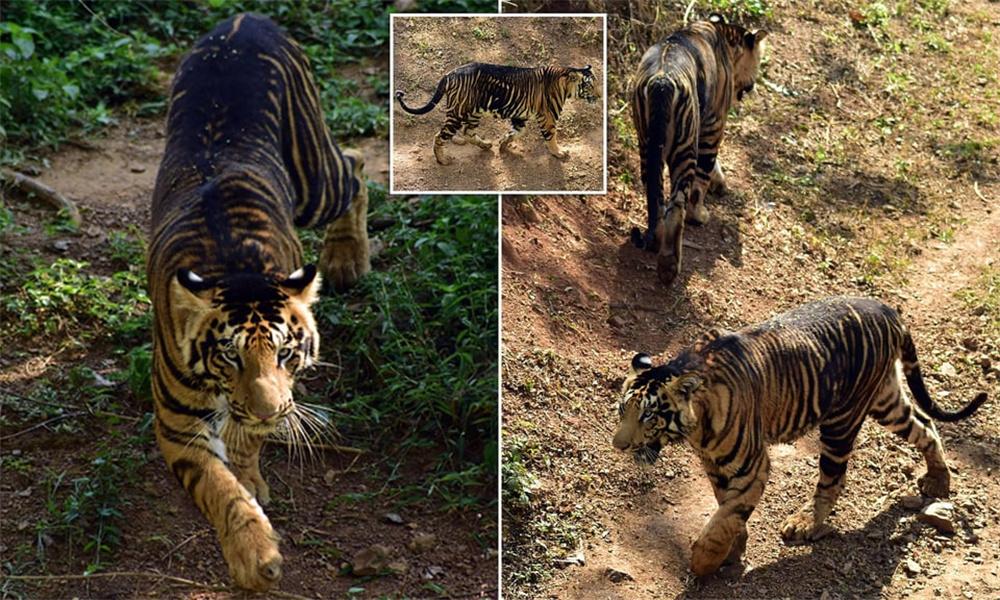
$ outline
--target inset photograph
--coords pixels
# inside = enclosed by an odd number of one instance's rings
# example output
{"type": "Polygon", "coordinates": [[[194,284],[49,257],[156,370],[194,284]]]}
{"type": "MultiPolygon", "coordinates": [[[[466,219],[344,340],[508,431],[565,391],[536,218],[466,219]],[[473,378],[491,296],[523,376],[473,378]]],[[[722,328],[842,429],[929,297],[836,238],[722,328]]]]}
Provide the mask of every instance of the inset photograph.
{"type": "Polygon", "coordinates": [[[439,192],[606,193],[605,15],[487,16],[461,16],[393,15],[391,23],[391,66],[390,185],[392,193],[439,192]]]}

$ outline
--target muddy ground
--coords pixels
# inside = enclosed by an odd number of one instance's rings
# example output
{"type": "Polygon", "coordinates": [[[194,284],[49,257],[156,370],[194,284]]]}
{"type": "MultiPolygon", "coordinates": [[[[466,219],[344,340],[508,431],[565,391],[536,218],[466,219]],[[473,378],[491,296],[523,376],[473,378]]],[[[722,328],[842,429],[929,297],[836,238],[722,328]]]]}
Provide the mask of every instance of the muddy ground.
{"type": "MultiPolygon", "coordinates": [[[[444,123],[445,108],[442,103],[426,115],[410,115],[393,102],[391,110],[393,123],[392,189],[399,191],[602,191],[604,158],[603,97],[592,105],[579,99],[568,99],[557,125],[557,137],[561,148],[571,153],[564,161],[548,154],[538,127],[532,121],[504,154],[498,152],[498,140],[510,129],[510,123],[491,116],[484,116],[477,131],[482,138],[494,144],[488,151],[471,144],[444,146],[454,161],[446,167],[437,163],[433,154],[433,139],[444,123]]],[[[448,72],[470,61],[519,66],[593,66],[598,96],[603,96],[604,61],[602,22],[596,18],[500,18],[464,17],[460,18],[411,18],[394,20],[394,79],[392,92],[404,90],[408,106],[422,106],[432,96],[440,79],[448,72]]]]}
{"type": "MultiPolygon", "coordinates": [[[[684,270],[670,289],[656,279],[655,256],[630,246],[628,230],[645,222],[644,196],[636,186],[638,163],[630,123],[612,120],[610,194],[600,198],[503,199],[503,400],[505,457],[523,463],[522,501],[504,506],[505,597],[598,598],[994,598],[1000,586],[999,414],[1000,315],[994,278],[1000,263],[1000,184],[997,81],[1000,22],[992,2],[954,3],[943,15],[914,9],[874,31],[855,24],[846,4],[774,2],[770,51],[762,72],[767,82],[734,113],[721,154],[731,191],[709,199],[712,221],[687,230],[684,270]],[[818,476],[816,436],[771,448],[771,480],[751,521],[745,564],[698,581],[688,570],[691,545],[716,504],[694,453],[681,446],[667,448],[656,465],[644,471],[611,448],[620,386],[634,352],[646,351],[665,362],[711,326],[735,329],[804,302],[833,294],[876,296],[901,309],[914,335],[933,397],[953,409],[985,389],[992,399],[964,423],[938,425],[954,475],[952,489],[957,532],[948,536],[918,522],[903,498],[919,494],[916,481],[925,468],[917,451],[872,422],[865,423],[847,474],[847,484],[830,522],[837,531],[812,545],[785,547],[779,533],[782,522],[810,498],[818,476]]],[[[652,33],[609,23],[609,54],[630,60],[624,46],[652,33]]],[[[623,105],[624,77],[609,82],[611,113],[623,105]]],[[[676,3],[677,14],[665,10],[661,31],[677,25],[686,3],[676,3]]],[[[654,23],[654,15],[636,13],[633,23],[654,23]]]]}
{"type": "MultiPolygon", "coordinates": [[[[103,553],[101,573],[127,573],[110,579],[102,574],[87,580],[77,578],[94,558],[94,551],[70,553],[67,539],[36,535],[35,524],[48,516],[51,497],[60,502],[74,479],[94,474],[92,459],[107,436],[136,436],[151,405],[133,398],[124,383],[115,384],[115,415],[93,414],[85,405],[66,407],[71,420],[44,421],[25,412],[36,403],[39,381],[60,382],[71,368],[85,364],[104,378],[126,367],[127,359],[108,345],[77,345],[61,336],[6,342],[0,360],[0,386],[4,424],[0,439],[3,475],[0,483],[0,560],[6,574],[42,576],[41,582],[0,581],[0,598],[125,598],[176,597],[219,598],[248,597],[233,588],[213,530],[168,471],[150,434],[142,447],[136,482],[122,491],[121,541],[115,551],[103,553]],[[62,489],[53,495],[46,483],[62,472],[62,489]]],[[[464,511],[446,513],[413,493],[439,459],[440,449],[432,447],[410,452],[396,471],[391,451],[384,455],[371,440],[339,439],[340,444],[365,450],[361,455],[350,451],[322,450],[314,460],[290,458],[283,446],[269,446],[262,455],[262,470],[275,498],[267,513],[282,538],[281,549],[285,559],[283,579],[272,593],[258,597],[425,597],[443,594],[459,597],[496,597],[495,515],[464,511]],[[391,558],[402,560],[401,574],[359,577],[347,574],[346,565],[373,543],[387,546],[391,558]],[[410,549],[411,542],[423,533],[435,536],[427,548],[410,549]]],[[[103,137],[54,154],[39,179],[73,198],[78,204],[85,220],[79,234],[48,234],[45,226],[54,219],[51,209],[13,197],[6,198],[19,230],[3,240],[12,245],[4,260],[35,253],[47,263],[64,256],[90,262],[92,272],[110,275],[121,266],[114,258],[109,238],[118,231],[137,244],[148,228],[150,198],[164,143],[161,121],[126,121],[103,137]]],[[[368,139],[343,143],[364,150],[369,178],[386,185],[388,146],[386,140],[368,139]]],[[[322,379],[336,376],[332,369],[312,374],[306,389],[322,389],[322,379]]],[[[333,343],[325,344],[323,361],[335,362],[338,350],[333,343]]],[[[337,339],[329,325],[321,330],[325,340],[337,339]]]]}

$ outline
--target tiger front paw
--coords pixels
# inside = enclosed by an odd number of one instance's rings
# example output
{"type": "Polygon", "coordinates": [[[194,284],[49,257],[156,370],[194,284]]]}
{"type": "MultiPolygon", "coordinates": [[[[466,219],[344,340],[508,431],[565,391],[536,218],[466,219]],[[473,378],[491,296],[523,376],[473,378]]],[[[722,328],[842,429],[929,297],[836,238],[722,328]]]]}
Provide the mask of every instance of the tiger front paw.
{"type": "Polygon", "coordinates": [[[713,539],[706,536],[701,536],[692,546],[691,569],[696,576],[704,576],[716,572],[727,559],[730,553],[731,542],[728,546],[720,540],[713,539]]]}
{"type": "Polygon", "coordinates": [[[781,530],[781,535],[784,542],[789,545],[802,544],[818,540],[832,532],[833,528],[823,522],[816,523],[814,512],[811,504],[785,520],[781,530]]]}
{"type": "Polygon", "coordinates": [[[564,160],[569,158],[569,152],[565,150],[559,150],[550,153],[559,160],[564,160]]]}
{"type": "Polygon", "coordinates": [[[260,474],[251,474],[244,478],[238,480],[251,495],[255,497],[258,502],[261,506],[267,506],[270,502],[269,486],[260,474]]]}
{"type": "Polygon", "coordinates": [[[283,558],[278,550],[278,537],[261,513],[261,518],[255,518],[246,523],[243,527],[221,540],[222,549],[231,576],[238,586],[255,591],[267,591],[281,579],[283,558]]]}
{"type": "Polygon", "coordinates": [[[321,259],[323,271],[324,283],[338,291],[346,290],[371,270],[369,242],[366,235],[364,238],[333,242],[328,242],[324,247],[321,259]]]}
{"type": "Polygon", "coordinates": [[[710,214],[706,207],[704,202],[702,201],[692,207],[687,213],[686,218],[687,222],[696,225],[702,225],[708,222],[710,218],[710,214]]]}

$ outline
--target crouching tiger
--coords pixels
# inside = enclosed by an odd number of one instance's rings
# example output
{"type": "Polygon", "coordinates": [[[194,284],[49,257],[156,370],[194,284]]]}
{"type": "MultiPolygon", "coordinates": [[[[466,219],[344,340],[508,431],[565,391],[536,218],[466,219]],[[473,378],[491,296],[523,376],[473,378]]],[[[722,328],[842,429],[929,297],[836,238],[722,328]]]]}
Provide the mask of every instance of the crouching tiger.
{"type": "Polygon", "coordinates": [[[647,199],[647,229],[644,235],[636,228],[631,233],[632,242],[638,247],[657,252],[657,272],[661,281],[669,286],[681,269],[683,228],[686,219],[697,224],[705,223],[709,217],[704,201],[709,188],[723,190],[725,182],[717,157],[728,112],[732,106],[754,87],[766,31],[750,32],[739,26],[727,24],[721,16],[713,14],[709,21],[695,22],[648,49],[638,65],[631,102],[632,117],[639,143],[641,176],[647,199]],[[670,199],[664,199],[663,167],[668,166],[670,181],[670,199]]]}
{"type": "Polygon", "coordinates": [[[444,153],[444,145],[449,139],[460,145],[471,142],[484,150],[492,149],[492,143],[484,140],[475,133],[483,114],[490,113],[511,121],[511,130],[500,140],[499,149],[502,153],[523,129],[530,117],[536,119],[549,152],[558,159],[568,158],[568,152],[559,148],[556,138],[556,125],[566,100],[571,97],[577,97],[589,103],[597,102],[591,65],[582,68],[564,67],[544,67],[528,68],[477,63],[470,63],[452,70],[440,80],[432,98],[423,107],[411,108],[404,103],[404,92],[398,90],[394,96],[404,110],[412,114],[424,114],[430,111],[445,97],[446,121],[434,139],[434,154],[438,163],[448,166],[453,160],[444,153]]]}
{"type": "Polygon", "coordinates": [[[316,300],[321,279],[314,265],[303,265],[303,252],[294,228],[328,224],[321,259],[322,280],[336,288],[345,288],[370,269],[366,228],[367,194],[360,154],[340,151],[328,135],[308,61],[298,46],[267,18],[244,13],[227,20],[198,42],[180,64],[171,89],[165,153],[155,182],[147,272],[154,313],[152,381],[157,441],[167,464],[216,531],[232,578],[242,587],[263,591],[280,579],[282,562],[277,535],[260,506],[269,501],[269,490],[257,463],[265,437],[276,432],[300,431],[309,411],[292,400],[293,378],[317,360],[320,340],[310,306],[316,300]]]}
{"type": "Polygon", "coordinates": [[[723,562],[739,560],[747,539],[746,524],[763,493],[769,468],[767,444],[791,442],[818,425],[821,447],[819,482],[812,500],[783,524],[782,537],[789,542],[813,541],[830,530],[824,523],[841,491],[854,442],[867,415],[922,451],[928,471],[919,481],[919,489],[928,496],[946,497],[950,490],[950,475],[933,419],[949,422],[969,417],[987,399],[984,392],[962,409],[951,413],[937,406],[925,388],[912,338],[894,310],[873,299],[834,298],[808,304],[736,333],[712,331],[665,365],[654,368],[648,355],[635,355],[619,408],[620,422],[612,444],[644,463],[654,462],[665,442],[686,440],[698,454],[710,479],[719,506],[692,546],[691,570],[699,576],[715,571],[723,562]],[[900,386],[904,376],[917,405],[911,403],[900,386]]]}

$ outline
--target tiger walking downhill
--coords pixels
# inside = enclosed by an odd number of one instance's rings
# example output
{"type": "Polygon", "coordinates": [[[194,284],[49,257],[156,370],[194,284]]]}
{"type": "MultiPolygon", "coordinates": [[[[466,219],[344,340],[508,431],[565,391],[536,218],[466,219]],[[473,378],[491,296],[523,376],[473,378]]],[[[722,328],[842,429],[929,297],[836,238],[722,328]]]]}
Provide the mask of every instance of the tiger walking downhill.
{"type": "Polygon", "coordinates": [[[984,392],[954,413],[938,407],[926,389],[911,335],[895,311],[877,300],[860,298],[833,298],[805,305],[736,332],[710,331],[664,366],[654,367],[649,355],[635,355],[619,407],[620,420],[612,445],[643,463],[655,462],[665,443],[684,440],[695,450],[704,466],[719,506],[692,546],[691,569],[697,575],[705,575],[741,558],[747,539],[746,524],[762,496],[769,474],[768,444],[791,442],[818,426],[821,449],[819,479],[813,499],[785,521],[780,533],[787,543],[814,541],[830,530],[825,523],[843,487],[848,461],[866,415],[921,450],[928,470],[918,483],[926,496],[945,497],[950,493],[950,473],[933,419],[950,423],[970,416],[988,399],[984,392]],[[904,394],[900,381],[905,378],[916,404],[904,394]]]}
{"type": "Polygon", "coordinates": [[[155,183],[147,271],[154,316],[152,381],[157,441],[167,464],[216,531],[231,575],[239,586],[266,591],[280,579],[282,563],[277,534],[262,509],[271,495],[259,467],[259,454],[266,436],[279,431],[300,440],[303,426],[321,426],[309,410],[292,399],[294,378],[318,360],[320,340],[311,309],[323,280],[335,288],[346,288],[369,270],[366,224],[367,191],[360,154],[340,151],[329,137],[308,61],[296,43],[265,17],[243,13],[221,23],[192,49],[178,68],[170,95],[165,153],[155,183]],[[305,264],[295,228],[328,225],[319,267],[305,264]]]}

